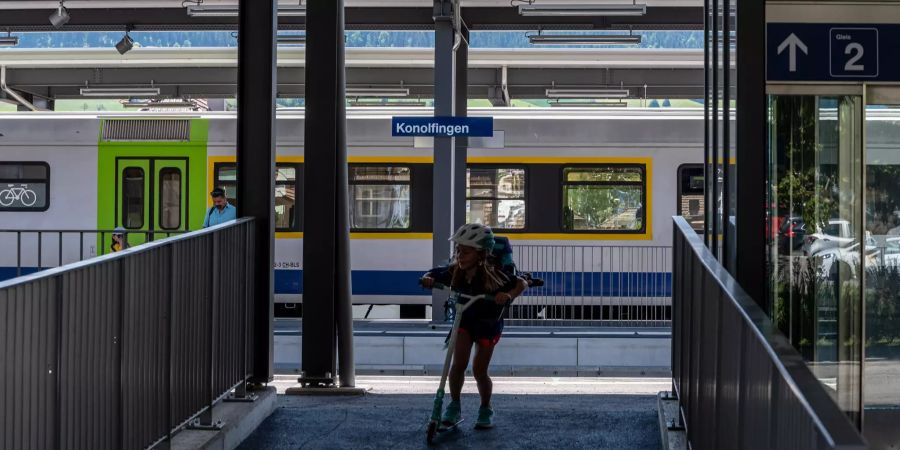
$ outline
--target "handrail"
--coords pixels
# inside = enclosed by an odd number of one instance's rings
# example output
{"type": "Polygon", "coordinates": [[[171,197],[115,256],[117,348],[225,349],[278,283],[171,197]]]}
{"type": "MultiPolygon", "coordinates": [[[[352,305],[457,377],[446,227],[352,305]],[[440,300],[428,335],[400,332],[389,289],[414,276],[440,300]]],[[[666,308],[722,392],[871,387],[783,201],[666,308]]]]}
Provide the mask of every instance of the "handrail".
{"type": "MultiPolygon", "coordinates": [[[[151,241],[113,253],[108,253],[91,258],[43,270],[4,281],[0,281],[0,289],[13,286],[18,283],[31,281],[45,277],[51,277],[64,271],[87,267],[124,257],[131,254],[145,252],[160,246],[165,246],[183,239],[189,239],[211,233],[219,230],[236,226],[251,221],[251,218],[238,218],[238,219],[213,226],[194,231],[167,231],[139,230],[127,231],[123,234],[164,234],[168,233],[174,235],[168,237],[151,241]]],[[[81,232],[92,233],[109,233],[118,232],[114,230],[57,230],[0,230],[0,233],[77,233],[81,232]]]]}
{"type": "Polygon", "coordinates": [[[674,217],[673,302],[673,381],[691,446],[696,449],[736,447],[740,444],[752,443],[748,448],[793,448],[863,449],[868,447],[858,431],[830,397],[799,354],[766,314],[715,258],[683,217],[674,217]]]}
{"type": "Polygon", "coordinates": [[[254,316],[253,307],[255,222],[249,217],[208,228],[140,245],[122,251],[50,269],[0,283],[0,341],[0,417],[17,418],[13,421],[0,421],[0,450],[26,448],[64,448],[73,445],[85,448],[146,449],[171,441],[175,432],[190,424],[214,429],[212,408],[232,390],[245,399],[246,381],[252,377],[254,316]]]}

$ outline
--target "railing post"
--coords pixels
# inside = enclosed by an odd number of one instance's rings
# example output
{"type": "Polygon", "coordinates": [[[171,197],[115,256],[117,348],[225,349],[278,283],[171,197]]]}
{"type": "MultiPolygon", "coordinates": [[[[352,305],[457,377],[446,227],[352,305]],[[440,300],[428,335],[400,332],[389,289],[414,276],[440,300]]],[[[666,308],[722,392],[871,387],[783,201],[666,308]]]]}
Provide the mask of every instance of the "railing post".
{"type": "Polygon", "coordinates": [[[242,225],[240,236],[242,236],[240,248],[243,249],[244,254],[241,260],[245,274],[243,294],[241,298],[241,303],[243,311],[240,331],[241,341],[240,355],[241,359],[240,365],[242,381],[235,389],[233,393],[223,401],[230,402],[255,402],[259,396],[248,392],[247,372],[248,346],[248,323],[250,312],[248,307],[252,292],[249,280],[253,275],[250,262],[252,260],[248,243],[253,238],[250,226],[242,225]]]}
{"type": "Polygon", "coordinates": [[[210,281],[208,317],[209,335],[209,342],[208,349],[209,353],[208,366],[209,372],[206,380],[208,384],[205,391],[208,398],[208,405],[198,418],[191,423],[190,429],[209,430],[220,430],[225,424],[221,421],[213,421],[213,408],[216,400],[215,385],[215,340],[217,330],[215,324],[215,309],[219,299],[219,273],[221,268],[219,262],[219,233],[208,235],[211,242],[208,258],[208,265],[212,270],[210,281]]]}
{"type": "Polygon", "coordinates": [[[22,231],[16,231],[17,237],[17,277],[21,277],[22,273],[21,248],[21,237],[22,231]]]}

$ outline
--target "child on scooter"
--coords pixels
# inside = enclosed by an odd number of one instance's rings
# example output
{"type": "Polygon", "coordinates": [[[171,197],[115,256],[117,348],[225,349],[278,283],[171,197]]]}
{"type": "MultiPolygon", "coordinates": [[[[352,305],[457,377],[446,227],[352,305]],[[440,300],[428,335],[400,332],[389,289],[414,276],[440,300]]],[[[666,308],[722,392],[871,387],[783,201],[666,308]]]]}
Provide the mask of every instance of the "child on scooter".
{"type": "Polygon", "coordinates": [[[437,282],[450,287],[455,291],[469,295],[493,294],[494,302],[482,300],[465,310],[461,318],[449,376],[451,400],[445,411],[442,421],[445,425],[453,425],[461,421],[461,410],[460,395],[473,344],[477,345],[472,367],[481,401],[475,428],[480,429],[491,428],[493,424],[493,410],[490,402],[492,393],[492,381],[488,374],[488,369],[494,348],[500,338],[503,328],[503,308],[527,288],[526,282],[512,273],[496,266],[489,257],[494,245],[494,235],[490,228],[480,224],[465,224],[450,239],[456,245],[454,258],[449,266],[432,269],[421,279],[423,287],[430,288],[437,282]]]}

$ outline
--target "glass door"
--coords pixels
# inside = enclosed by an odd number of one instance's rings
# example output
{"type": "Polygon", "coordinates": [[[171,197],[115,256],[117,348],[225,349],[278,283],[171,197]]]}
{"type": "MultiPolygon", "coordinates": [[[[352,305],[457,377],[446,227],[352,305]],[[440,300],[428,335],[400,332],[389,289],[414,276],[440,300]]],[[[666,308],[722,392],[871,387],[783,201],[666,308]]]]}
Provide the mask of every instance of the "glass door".
{"type": "Polygon", "coordinates": [[[835,93],[843,87],[823,87],[819,92],[791,85],[781,90],[770,86],[769,107],[769,227],[769,313],[777,327],[786,335],[841,408],[855,422],[861,425],[862,305],[862,264],[863,196],[862,93],[835,93]]]}
{"type": "Polygon", "coordinates": [[[868,87],[866,93],[865,146],[866,255],[865,260],[865,355],[863,388],[865,413],[863,431],[873,448],[896,448],[900,443],[900,429],[896,426],[900,421],[900,87],[868,87]]]}

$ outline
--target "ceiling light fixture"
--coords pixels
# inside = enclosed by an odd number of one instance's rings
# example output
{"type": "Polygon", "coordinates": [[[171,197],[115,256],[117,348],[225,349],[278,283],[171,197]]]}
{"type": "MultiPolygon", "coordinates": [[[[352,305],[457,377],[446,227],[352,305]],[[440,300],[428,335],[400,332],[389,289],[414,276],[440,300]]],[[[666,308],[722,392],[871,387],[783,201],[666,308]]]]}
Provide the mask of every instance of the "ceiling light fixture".
{"type": "Polygon", "coordinates": [[[57,29],[61,28],[70,21],[70,16],[67,9],[64,5],[64,0],[60,0],[58,8],[49,16],[49,20],[53,27],[57,29]]]}
{"type": "Polygon", "coordinates": [[[423,107],[427,106],[427,103],[423,101],[411,100],[396,101],[390,102],[385,102],[377,100],[349,100],[349,106],[370,107],[423,107]]]}
{"type": "Polygon", "coordinates": [[[529,43],[539,45],[636,45],[641,43],[641,36],[632,34],[626,35],[574,35],[552,34],[547,35],[538,33],[537,35],[528,35],[529,43]]]}
{"type": "Polygon", "coordinates": [[[551,107],[626,107],[627,103],[622,101],[616,102],[581,101],[564,101],[556,100],[548,102],[551,107]]]}
{"type": "Polygon", "coordinates": [[[114,46],[120,54],[123,55],[132,49],[134,45],[134,40],[129,36],[130,28],[126,30],[126,32],[122,39],[114,46]]]}
{"type": "Polygon", "coordinates": [[[80,95],[86,97],[119,98],[141,97],[142,98],[158,96],[160,95],[160,88],[137,88],[121,87],[119,88],[80,88],[80,95]]]}
{"type": "Polygon", "coordinates": [[[552,88],[545,91],[547,98],[554,99],[582,99],[627,98],[629,95],[629,90],[625,89],[598,89],[578,88],[574,89],[558,88],[552,88]]]}
{"type": "Polygon", "coordinates": [[[8,35],[4,37],[0,37],[0,47],[8,47],[17,46],[19,43],[19,36],[12,36],[10,31],[8,35]]]}
{"type": "MultiPolygon", "coordinates": [[[[204,5],[200,4],[187,6],[187,15],[191,17],[238,17],[239,13],[239,9],[237,5],[204,5]]],[[[286,5],[278,6],[278,16],[285,17],[302,17],[306,16],[306,7],[302,6],[286,5]]]]}
{"type": "Polygon", "coordinates": [[[572,17],[595,16],[642,16],[646,14],[646,4],[600,5],[576,5],[530,4],[528,5],[520,5],[518,11],[521,16],[539,16],[572,17]]]}
{"type": "Polygon", "coordinates": [[[277,43],[285,45],[304,45],[306,41],[305,35],[277,35],[277,43]]]}
{"type": "Polygon", "coordinates": [[[389,97],[408,97],[411,91],[407,88],[389,88],[367,87],[358,87],[354,88],[348,87],[345,92],[345,97],[368,97],[372,98],[389,97]]]}

